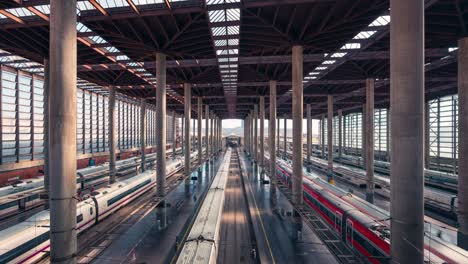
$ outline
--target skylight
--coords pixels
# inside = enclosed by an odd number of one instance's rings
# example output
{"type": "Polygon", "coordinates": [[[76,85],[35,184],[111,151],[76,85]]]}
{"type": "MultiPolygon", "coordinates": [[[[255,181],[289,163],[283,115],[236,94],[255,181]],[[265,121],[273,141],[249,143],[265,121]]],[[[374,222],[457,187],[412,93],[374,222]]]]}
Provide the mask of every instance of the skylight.
{"type": "Polygon", "coordinates": [[[333,57],[340,58],[346,55],[348,53],[344,52],[338,52],[340,53],[335,53],[330,56],[333,57]]]}
{"type": "Polygon", "coordinates": [[[18,17],[24,17],[31,16],[35,16],[35,14],[26,9],[27,8],[15,8],[7,9],[5,10],[12,14],[18,17]]]}
{"type": "Polygon", "coordinates": [[[344,50],[359,49],[361,48],[361,44],[359,43],[348,43],[344,45],[339,49],[344,50]]]}
{"type": "Polygon", "coordinates": [[[384,26],[390,23],[390,16],[388,15],[384,15],[386,16],[381,16],[376,19],[370,24],[368,25],[371,26],[384,26]]]}
{"type": "Polygon", "coordinates": [[[375,31],[362,31],[356,35],[353,39],[367,39],[369,38],[377,32],[375,31]]]}

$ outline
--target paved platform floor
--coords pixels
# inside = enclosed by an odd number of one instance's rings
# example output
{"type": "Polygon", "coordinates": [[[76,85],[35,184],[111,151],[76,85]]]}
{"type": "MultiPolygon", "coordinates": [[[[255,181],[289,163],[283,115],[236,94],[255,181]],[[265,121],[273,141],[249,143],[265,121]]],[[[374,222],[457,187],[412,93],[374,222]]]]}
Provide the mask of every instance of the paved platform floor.
{"type": "Polygon", "coordinates": [[[254,235],[251,229],[251,223],[249,218],[246,198],[244,193],[238,160],[234,158],[235,159],[231,159],[230,170],[227,181],[225,191],[225,198],[223,212],[221,220],[220,236],[217,263],[229,264],[246,263],[255,263],[255,260],[252,255],[253,244],[255,240],[254,235]]]}
{"type": "Polygon", "coordinates": [[[244,177],[249,198],[249,206],[251,213],[258,245],[258,257],[262,259],[262,263],[338,263],[334,256],[302,219],[293,216],[292,212],[293,208],[285,196],[277,189],[273,192],[269,184],[263,184],[260,180],[260,173],[258,167],[252,164],[242,153],[241,158],[241,162],[245,169],[245,173],[244,177]]]}
{"type": "Polygon", "coordinates": [[[123,234],[116,239],[93,263],[170,263],[176,251],[176,241],[180,239],[187,231],[187,227],[192,218],[194,211],[199,205],[200,197],[206,189],[210,178],[214,177],[219,166],[219,159],[213,164],[205,164],[201,166],[201,171],[194,171],[191,176],[196,176],[198,180],[190,180],[186,183],[182,183],[167,195],[165,202],[167,206],[160,206],[149,212],[138,222],[131,227],[123,234]]]}

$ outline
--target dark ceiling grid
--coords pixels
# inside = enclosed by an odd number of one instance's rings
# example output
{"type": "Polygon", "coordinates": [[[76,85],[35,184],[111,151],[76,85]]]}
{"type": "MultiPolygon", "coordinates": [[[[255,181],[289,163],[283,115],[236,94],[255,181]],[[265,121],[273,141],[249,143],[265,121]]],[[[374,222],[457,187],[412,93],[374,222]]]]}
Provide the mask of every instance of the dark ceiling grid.
{"type": "MultiPolygon", "coordinates": [[[[315,114],[324,113],[325,93],[336,93],[336,102],[347,111],[359,111],[363,97],[362,83],[337,83],[321,81],[362,81],[367,77],[378,78],[377,83],[389,78],[388,33],[378,38],[377,32],[388,31],[388,25],[368,25],[375,19],[388,13],[388,0],[363,0],[349,1],[327,0],[302,0],[282,1],[248,0],[232,1],[212,0],[218,4],[207,5],[201,0],[196,0],[146,5],[127,5],[134,2],[128,0],[120,7],[105,7],[113,1],[95,1],[104,7],[81,10],[79,20],[96,32],[78,32],[78,36],[84,39],[100,35],[107,43],[78,42],[79,62],[79,77],[88,80],[82,84],[90,89],[115,83],[128,94],[137,97],[150,94],[154,79],[154,61],[152,53],[165,47],[168,58],[168,84],[172,91],[168,99],[175,110],[181,112],[183,105],[176,106],[184,93],[179,85],[185,81],[193,82],[194,94],[203,96],[204,101],[216,104],[216,112],[221,118],[230,115],[224,96],[222,77],[219,72],[215,40],[239,39],[238,58],[237,96],[235,117],[243,118],[255,101],[256,95],[268,93],[268,79],[278,79],[278,96],[284,94],[279,114],[289,113],[291,101],[287,98],[290,87],[290,47],[294,44],[304,45],[305,102],[313,102],[315,114]],[[240,9],[240,22],[224,21],[216,26],[240,26],[240,33],[211,37],[208,11],[235,9],[240,9]],[[359,33],[366,30],[376,32],[368,39],[352,39],[359,33]],[[361,46],[360,50],[340,49],[347,43],[355,43],[361,46]],[[127,55],[128,59],[115,62],[112,57],[127,55]],[[337,61],[325,69],[323,62],[328,60],[337,61]],[[100,53],[111,46],[116,47],[118,51],[100,53]],[[332,54],[345,52],[344,56],[331,58],[332,54]],[[138,76],[143,74],[148,83],[138,76]],[[142,68],[147,72],[140,72],[142,68]]],[[[426,0],[426,84],[427,98],[456,92],[456,83],[447,77],[456,77],[456,49],[449,54],[447,48],[456,47],[457,39],[467,33],[468,8],[463,0],[426,0]]],[[[48,46],[48,17],[42,6],[49,4],[48,0],[25,1],[5,0],[0,3],[1,13],[9,15],[0,19],[0,48],[22,57],[4,56],[0,63],[31,72],[40,72],[43,58],[48,46]],[[29,16],[15,15],[11,8],[23,8],[22,13],[31,12],[29,16]]],[[[376,89],[376,102],[383,106],[388,98],[389,85],[384,83],[376,89]]],[[[90,1],[78,0],[82,5],[90,1]]]]}

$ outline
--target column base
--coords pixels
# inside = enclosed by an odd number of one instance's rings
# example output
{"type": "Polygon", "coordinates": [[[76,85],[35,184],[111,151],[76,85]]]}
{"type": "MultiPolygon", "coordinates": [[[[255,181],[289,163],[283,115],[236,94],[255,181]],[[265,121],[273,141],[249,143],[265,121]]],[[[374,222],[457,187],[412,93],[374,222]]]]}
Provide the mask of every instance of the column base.
{"type": "Polygon", "coordinates": [[[459,231],[457,233],[457,246],[465,250],[468,250],[468,234],[464,234],[459,231]]]}
{"type": "Polygon", "coordinates": [[[371,193],[366,192],[366,201],[372,204],[374,204],[374,195],[375,194],[371,193]]]}
{"type": "Polygon", "coordinates": [[[328,170],[327,175],[327,179],[328,183],[332,184],[333,186],[335,183],[333,172],[332,170],[328,170]]]}

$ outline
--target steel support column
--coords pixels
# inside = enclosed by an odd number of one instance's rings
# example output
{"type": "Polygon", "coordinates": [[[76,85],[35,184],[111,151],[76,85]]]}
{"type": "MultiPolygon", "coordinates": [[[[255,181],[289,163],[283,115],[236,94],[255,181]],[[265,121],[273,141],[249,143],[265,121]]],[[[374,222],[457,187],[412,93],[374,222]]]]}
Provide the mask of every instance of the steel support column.
{"type": "Polygon", "coordinates": [[[365,162],[366,166],[366,200],[371,203],[374,203],[374,79],[366,79],[366,103],[365,128],[366,133],[365,139],[366,145],[365,143],[366,158],[365,162]]]}
{"type": "Polygon", "coordinates": [[[157,107],[156,112],[156,124],[157,130],[156,134],[157,156],[156,154],[157,160],[156,159],[157,168],[156,174],[157,180],[157,194],[160,198],[165,196],[166,168],[166,98],[166,55],[161,53],[156,53],[156,76],[157,80],[156,95],[156,103],[157,107]]]}
{"type": "Polygon", "coordinates": [[[424,185],[423,178],[424,156],[424,24],[424,1],[390,0],[390,7],[391,21],[390,28],[390,77],[391,163],[390,175],[391,179],[391,245],[392,263],[424,263],[424,208],[423,191],[424,185]]]}
{"type": "Polygon", "coordinates": [[[293,143],[292,162],[292,169],[293,175],[292,179],[293,183],[292,190],[292,200],[295,205],[302,205],[303,201],[302,169],[303,165],[302,136],[303,108],[303,46],[292,46],[292,103],[293,125],[293,135],[292,139],[293,143]]]}
{"type": "Polygon", "coordinates": [[[76,91],[77,79],[77,56],[76,25],[77,21],[76,8],[76,0],[63,1],[59,0],[51,0],[50,5],[50,62],[49,107],[49,157],[50,161],[49,166],[50,228],[50,263],[75,263],[77,254],[76,203],[76,149],[77,95],[76,91]]]}
{"type": "Polygon", "coordinates": [[[458,90],[459,112],[459,142],[458,146],[459,150],[458,197],[458,221],[459,225],[458,232],[458,245],[464,249],[468,249],[468,168],[468,37],[459,40],[458,43],[459,48],[458,53],[458,90]]]}

